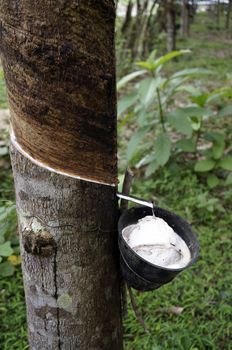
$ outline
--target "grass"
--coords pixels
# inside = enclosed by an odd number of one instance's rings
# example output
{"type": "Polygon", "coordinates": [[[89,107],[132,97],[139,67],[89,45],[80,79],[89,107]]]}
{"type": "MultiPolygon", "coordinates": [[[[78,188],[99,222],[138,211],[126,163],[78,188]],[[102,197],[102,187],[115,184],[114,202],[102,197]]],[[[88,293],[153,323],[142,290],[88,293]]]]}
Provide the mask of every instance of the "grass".
{"type": "MultiPolygon", "coordinates": [[[[160,206],[168,208],[185,217],[193,226],[199,238],[201,248],[199,261],[190,269],[182,273],[171,283],[155,291],[144,293],[134,292],[139,307],[150,333],[146,334],[141,326],[136,320],[133,312],[130,306],[124,324],[125,350],[232,350],[230,339],[232,332],[231,318],[232,310],[232,290],[231,261],[230,255],[232,248],[232,243],[230,229],[232,225],[232,188],[221,185],[213,190],[209,191],[204,178],[198,178],[190,168],[183,167],[182,162],[172,164],[167,168],[162,169],[151,179],[144,181],[139,172],[133,186],[133,194],[141,197],[154,199],[160,206]],[[183,308],[181,313],[176,313],[174,307],[183,308]]],[[[204,24],[205,16],[200,16],[198,22],[193,26],[191,37],[179,43],[179,48],[191,48],[193,53],[186,61],[178,60],[169,66],[170,71],[192,67],[204,66],[215,71],[215,79],[206,83],[213,87],[225,79],[226,74],[232,70],[231,49],[227,46],[231,39],[226,38],[224,33],[213,29],[209,30],[204,24]]],[[[0,350],[23,350],[28,348],[26,332],[26,316],[21,271],[18,267],[13,277],[0,278],[0,350]]],[[[12,173],[3,161],[4,166],[0,167],[0,206],[4,206],[5,201],[14,201],[12,173]]],[[[7,108],[5,88],[3,81],[2,73],[0,73],[0,108],[7,108]]],[[[231,131],[231,125],[229,121],[227,125],[220,123],[220,127],[231,131]]]]}

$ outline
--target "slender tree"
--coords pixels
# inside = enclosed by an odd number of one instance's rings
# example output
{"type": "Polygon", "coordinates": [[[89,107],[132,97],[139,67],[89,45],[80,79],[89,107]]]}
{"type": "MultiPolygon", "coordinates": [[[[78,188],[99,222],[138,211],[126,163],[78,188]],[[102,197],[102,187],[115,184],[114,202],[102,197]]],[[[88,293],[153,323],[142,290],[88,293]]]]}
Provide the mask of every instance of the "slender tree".
{"type": "Polygon", "coordinates": [[[189,31],[190,25],[189,20],[190,14],[189,1],[187,0],[182,0],[181,9],[181,34],[182,38],[185,38],[189,36],[189,31]]]}
{"type": "Polygon", "coordinates": [[[229,3],[227,5],[226,22],[225,25],[226,29],[229,29],[230,27],[230,21],[232,6],[232,0],[229,0],[229,3]]]}
{"type": "Polygon", "coordinates": [[[117,203],[116,199],[117,167],[115,69],[114,38],[115,5],[113,0],[66,0],[39,0],[0,0],[0,18],[1,34],[0,49],[8,92],[11,115],[12,165],[14,174],[21,247],[22,263],[27,309],[30,350],[65,350],[122,349],[120,283],[118,268],[117,235],[117,203]]]}
{"type": "Polygon", "coordinates": [[[130,27],[132,19],[132,15],[133,7],[134,5],[133,0],[129,0],[128,5],[127,3],[126,15],[124,20],[122,26],[121,30],[122,34],[126,34],[130,27]]]}
{"type": "Polygon", "coordinates": [[[165,2],[166,7],[166,11],[167,27],[167,48],[168,52],[170,52],[176,49],[176,13],[175,4],[174,0],[166,0],[166,4],[165,2]]]}

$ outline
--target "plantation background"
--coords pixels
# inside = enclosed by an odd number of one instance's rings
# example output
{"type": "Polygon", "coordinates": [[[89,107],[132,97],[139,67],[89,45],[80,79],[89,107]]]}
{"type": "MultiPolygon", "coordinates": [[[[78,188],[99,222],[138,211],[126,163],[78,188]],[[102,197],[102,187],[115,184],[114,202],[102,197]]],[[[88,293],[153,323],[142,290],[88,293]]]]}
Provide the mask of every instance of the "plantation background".
{"type": "MultiPolygon", "coordinates": [[[[197,233],[201,248],[199,261],[194,266],[177,277],[172,283],[152,292],[142,293],[134,292],[138,306],[148,329],[148,334],[136,319],[130,305],[124,322],[125,348],[129,350],[177,350],[232,349],[231,333],[232,293],[231,257],[232,243],[231,237],[232,217],[232,22],[232,15],[228,13],[230,6],[228,1],[187,2],[195,6],[189,16],[189,31],[182,33],[182,14],[180,1],[157,1],[152,9],[153,1],[148,1],[145,9],[141,12],[145,2],[119,1],[118,7],[116,52],[117,56],[118,91],[118,113],[119,177],[121,181],[127,165],[131,167],[135,175],[132,191],[133,195],[150,200],[183,216],[192,224],[197,233]],[[176,50],[168,54],[167,43],[170,32],[165,17],[170,8],[175,10],[176,50]],[[128,8],[132,6],[128,24],[128,8]],[[143,70],[142,73],[129,74],[143,70]]],[[[0,68],[0,338],[0,350],[27,350],[26,321],[22,279],[20,264],[13,182],[9,154],[9,138],[7,101],[2,69],[0,68]]]]}

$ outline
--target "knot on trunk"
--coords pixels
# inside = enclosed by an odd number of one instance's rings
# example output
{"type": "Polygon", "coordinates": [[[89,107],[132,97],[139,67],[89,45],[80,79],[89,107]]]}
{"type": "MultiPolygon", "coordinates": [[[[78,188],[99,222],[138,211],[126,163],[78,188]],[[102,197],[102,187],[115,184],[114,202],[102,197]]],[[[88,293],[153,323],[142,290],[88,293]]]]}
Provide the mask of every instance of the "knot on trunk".
{"type": "Polygon", "coordinates": [[[49,232],[45,231],[34,232],[33,230],[29,229],[25,229],[23,232],[22,237],[23,245],[26,252],[30,254],[42,256],[47,257],[52,255],[55,250],[56,246],[56,243],[53,237],[49,232]]]}

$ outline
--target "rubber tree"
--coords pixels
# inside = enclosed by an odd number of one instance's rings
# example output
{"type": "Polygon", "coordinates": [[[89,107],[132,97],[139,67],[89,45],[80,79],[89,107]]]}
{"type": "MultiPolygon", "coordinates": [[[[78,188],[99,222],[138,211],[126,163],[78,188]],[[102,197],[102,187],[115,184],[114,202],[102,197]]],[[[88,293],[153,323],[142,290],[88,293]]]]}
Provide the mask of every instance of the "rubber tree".
{"type": "Polygon", "coordinates": [[[189,22],[190,12],[189,1],[187,0],[182,0],[181,7],[181,34],[182,38],[185,38],[189,36],[190,23],[189,22]]]}
{"type": "Polygon", "coordinates": [[[118,213],[116,196],[117,168],[115,67],[114,37],[115,5],[113,0],[0,0],[0,50],[8,93],[11,116],[11,154],[15,185],[27,313],[30,348],[34,350],[109,349],[122,350],[120,279],[118,265],[117,236],[117,217],[118,213]]]}
{"type": "Polygon", "coordinates": [[[168,52],[170,52],[176,50],[176,12],[175,1],[173,0],[165,0],[166,19],[167,23],[167,48],[168,52]]]}
{"type": "Polygon", "coordinates": [[[226,20],[225,24],[225,28],[228,29],[230,28],[230,20],[232,9],[232,0],[229,0],[229,3],[227,5],[226,20]]]}

